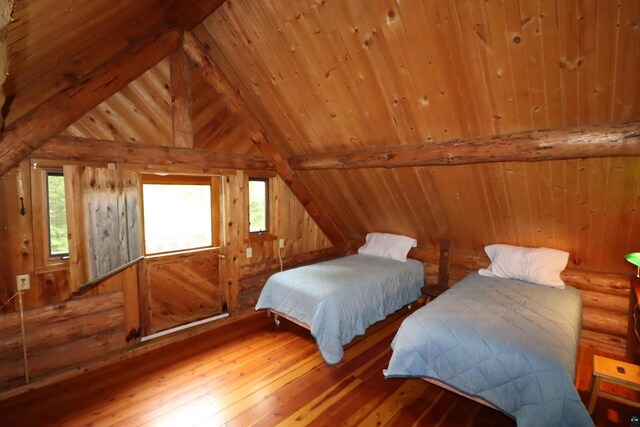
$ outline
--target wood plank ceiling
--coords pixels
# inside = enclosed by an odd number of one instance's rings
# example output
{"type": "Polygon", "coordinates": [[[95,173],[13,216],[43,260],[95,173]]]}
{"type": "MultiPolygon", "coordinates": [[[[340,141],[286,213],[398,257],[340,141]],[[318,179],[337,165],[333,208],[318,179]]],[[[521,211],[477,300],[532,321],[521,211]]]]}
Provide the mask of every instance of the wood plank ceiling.
{"type": "MultiPolygon", "coordinates": [[[[351,149],[430,143],[522,131],[640,120],[640,3],[634,0],[588,2],[555,0],[526,1],[388,0],[336,2],[267,2],[240,0],[226,2],[193,31],[266,130],[270,140],[284,157],[351,149]]],[[[485,244],[496,242],[552,246],[569,250],[576,265],[587,270],[630,272],[621,255],[636,249],[640,236],[640,157],[523,163],[519,162],[443,167],[412,167],[392,169],[298,171],[299,176],[347,238],[361,239],[366,231],[383,230],[415,235],[424,248],[444,237],[453,239],[460,251],[480,252],[485,244]]],[[[44,100],[78,82],[106,61],[171,24],[173,2],[161,0],[86,1],[24,0],[18,3],[7,35],[11,72],[5,86],[9,101],[7,121],[9,125],[44,100]]],[[[166,59],[70,127],[65,133],[114,140],[169,145],[171,124],[168,67],[166,59]]],[[[193,73],[195,147],[257,155],[241,117],[231,112],[197,73],[193,73]]]]}
{"type": "MultiPolygon", "coordinates": [[[[640,119],[640,84],[636,76],[640,65],[640,3],[634,0],[589,2],[543,1],[433,1],[267,2],[240,0],[225,3],[193,31],[239,92],[282,151],[289,155],[330,152],[339,150],[425,143],[522,131],[630,121],[640,119]]],[[[575,266],[589,270],[626,273],[631,271],[622,254],[639,249],[640,227],[640,157],[560,161],[496,163],[477,165],[380,169],[298,171],[307,186],[347,237],[359,239],[368,231],[383,230],[416,235],[421,246],[429,247],[443,237],[455,239],[458,251],[482,252],[483,245],[498,242],[569,249],[575,266]]]]}

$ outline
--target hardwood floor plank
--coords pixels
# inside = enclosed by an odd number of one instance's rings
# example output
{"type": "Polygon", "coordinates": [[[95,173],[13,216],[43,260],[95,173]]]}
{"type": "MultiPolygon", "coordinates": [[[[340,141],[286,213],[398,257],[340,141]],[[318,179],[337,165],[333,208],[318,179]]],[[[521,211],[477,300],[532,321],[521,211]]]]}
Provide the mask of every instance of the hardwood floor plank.
{"type": "MultiPolygon", "coordinates": [[[[345,349],[344,360],[333,367],[325,363],[308,331],[285,321],[276,329],[269,319],[256,317],[247,322],[231,325],[79,377],[0,402],[0,426],[81,425],[104,426],[186,426],[190,425],[265,426],[296,424],[314,426],[332,425],[355,426],[381,425],[390,426],[426,425],[433,426],[514,426],[515,422],[503,414],[421,380],[413,379],[384,379],[382,372],[391,357],[390,344],[402,321],[411,311],[404,310],[375,325],[345,349]]],[[[599,397],[593,414],[597,426],[625,425],[637,410],[599,397]]],[[[594,353],[612,357],[583,345],[579,351],[575,382],[582,398],[586,402],[594,353]]],[[[605,390],[637,399],[637,392],[605,384],[605,390]]]]}

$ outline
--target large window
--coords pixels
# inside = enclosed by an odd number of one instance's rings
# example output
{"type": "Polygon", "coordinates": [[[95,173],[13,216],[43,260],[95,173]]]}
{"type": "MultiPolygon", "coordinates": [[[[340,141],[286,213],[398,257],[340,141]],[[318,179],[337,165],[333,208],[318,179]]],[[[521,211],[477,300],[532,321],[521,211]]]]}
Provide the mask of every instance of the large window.
{"type": "Polygon", "coordinates": [[[62,171],[46,171],[46,177],[47,201],[49,257],[67,256],[69,252],[66,213],[65,194],[64,177],[62,171]]]}
{"type": "Polygon", "coordinates": [[[147,176],[143,178],[143,200],[144,222],[145,248],[146,254],[155,254],[215,246],[217,238],[214,234],[214,223],[217,219],[217,194],[212,185],[212,179],[208,177],[168,177],[147,176]]]}
{"type": "Polygon", "coordinates": [[[269,182],[268,178],[249,178],[248,184],[249,218],[249,233],[261,233],[269,231],[269,182]]]}

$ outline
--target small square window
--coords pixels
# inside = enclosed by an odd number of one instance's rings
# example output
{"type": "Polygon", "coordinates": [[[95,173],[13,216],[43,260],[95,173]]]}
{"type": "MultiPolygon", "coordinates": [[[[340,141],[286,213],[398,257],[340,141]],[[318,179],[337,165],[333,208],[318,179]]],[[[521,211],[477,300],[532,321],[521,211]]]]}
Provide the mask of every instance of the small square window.
{"type": "Polygon", "coordinates": [[[248,194],[249,210],[249,233],[263,233],[269,231],[269,178],[249,178],[248,194]]]}
{"type": "Polygon", "coordinates": [[[63,257],[68,255],[69,251],[66,212],[64,176],[61,171],[46,171],[46,180],[47,202],[49,253],[49,257],[63,257]]]}

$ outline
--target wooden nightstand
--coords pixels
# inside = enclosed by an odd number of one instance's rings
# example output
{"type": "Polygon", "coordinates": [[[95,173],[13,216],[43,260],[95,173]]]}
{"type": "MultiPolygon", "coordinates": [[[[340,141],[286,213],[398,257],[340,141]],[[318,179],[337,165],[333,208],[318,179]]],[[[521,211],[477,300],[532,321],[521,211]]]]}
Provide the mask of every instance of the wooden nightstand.
{"type": "Polygon", "coordinates": [[[593,376],[591,382],[591,394],[588,407],[588,413],[593,413],[596,401],[598,396],[603,396],[609,399],[635,407],[640,407],[640,403],[600,390],[600,383],[603,381],[608,382],[635,390],[640,391],[640,366],[596,355],[594,355],[594,359],[593,376]]]}

